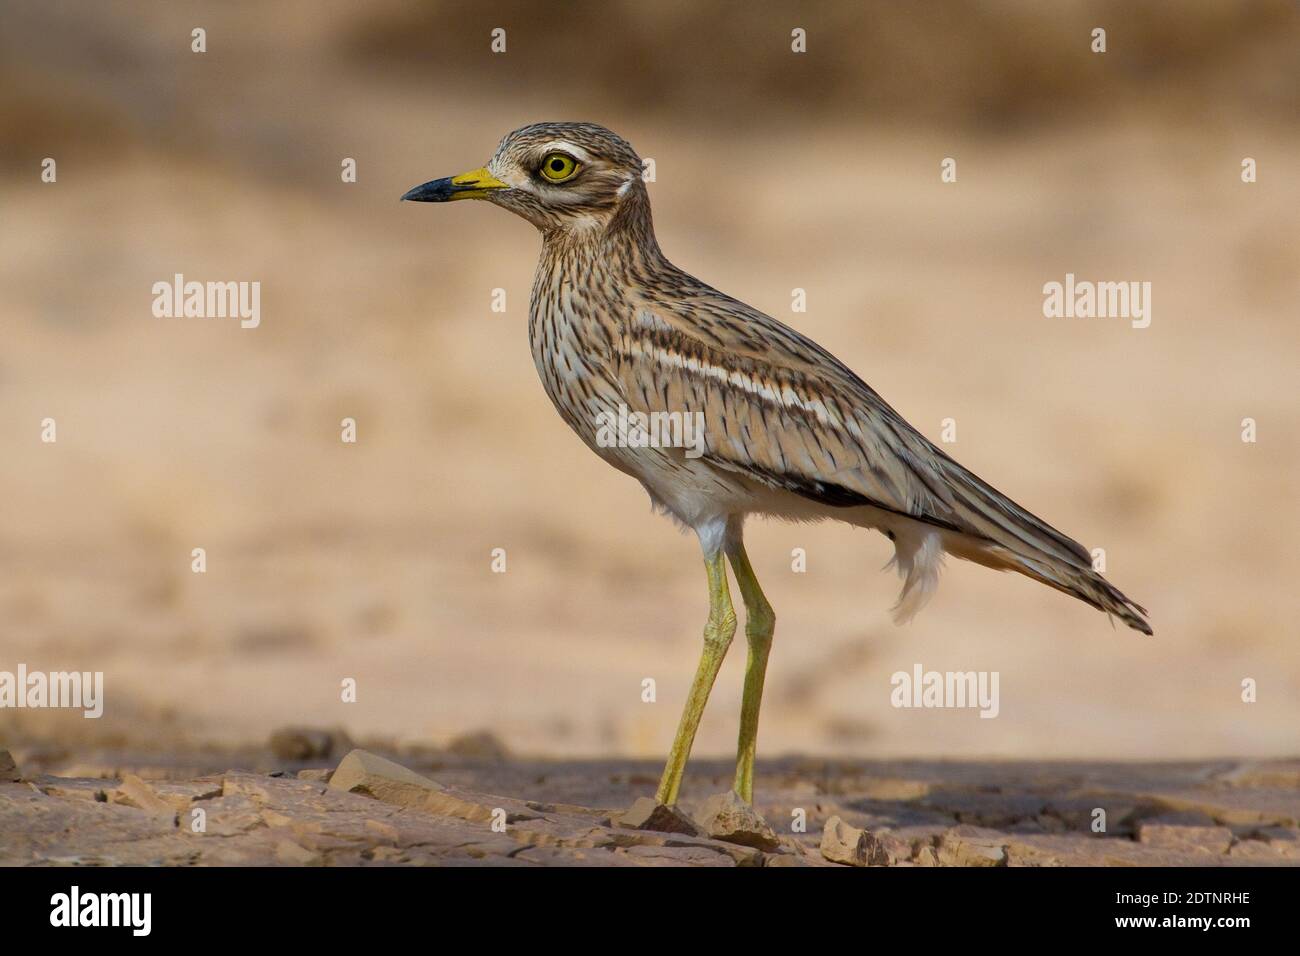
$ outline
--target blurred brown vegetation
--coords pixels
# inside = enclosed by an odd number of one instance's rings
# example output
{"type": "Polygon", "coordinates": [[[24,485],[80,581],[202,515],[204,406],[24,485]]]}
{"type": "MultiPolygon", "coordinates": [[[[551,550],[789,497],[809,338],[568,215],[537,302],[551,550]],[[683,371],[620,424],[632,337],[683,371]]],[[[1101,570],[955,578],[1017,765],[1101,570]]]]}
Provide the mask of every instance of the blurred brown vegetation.
{"type": "MultiPolygon", "coordinates": [[[[993,136],[1040,123],[1079,122],[1107,110],[1157,111],[1164,121],[1213,125],[1245,109],[1255,116],[1292,124],[1300,110],[1296,11],[1287,0],[1241,2],[996,2],[764,3],[615,0],[462,2],[299,3],[153,4],[138,2],[16,4],[8,11],[0,78],[0,156],[8,164],[30,161],[29,143],[55,150],[78,148],[109,155],[143,141],[205,157],[233,132],[222,118],[194,116],[192,95],[259,89],[274,102],[277,73],[314,69],[346,79],[380,78],[426,90],[430,112],[412,121],[430,122],[444,99],[561,100],[574,116],[631,111],[657,123],[729,130],[748,128],[758,108],[767,124],[789,119],[846,124],[894,122],[993,136]],[[194,60],[176,31],[210,22],[215,35],[208,63],[194,60]],[[489,57],[486,38],[495,26],[509,31],[508,56],[489,57]],[[809,32],[810,56],[791,57],[789,32],[796,24],[809,32]],[[1110,48],[1103,58],[1089,54],[1089,30],[1107,28],[1110,48]]],[[[305,100],[291,121],[309,124],[326,106],[305,100]]]]}

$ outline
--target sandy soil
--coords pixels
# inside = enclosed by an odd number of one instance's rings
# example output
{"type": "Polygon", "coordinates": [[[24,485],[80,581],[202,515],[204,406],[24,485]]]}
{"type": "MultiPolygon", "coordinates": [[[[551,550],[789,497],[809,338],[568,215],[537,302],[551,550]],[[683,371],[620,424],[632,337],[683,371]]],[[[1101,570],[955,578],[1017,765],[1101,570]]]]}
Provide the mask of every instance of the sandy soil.
{"type": "Polygon", "coordinates": [[[668,810],[647,797],[656,779],[653,765],[625,760],[541,761],[423,750],[385,756],[355,749],[337,737],[312,732],[279,735],[276,748],[159,756],[119,751],[26,754],[17,774],[0,751],[0,865],[581,866],[1300,866],[1296,761],[1132,764],[1031,762],[828,761],[798,757],[760,766],[753,808],[728,792],[731,770],[725,763],[694,763],[678,807],[668,810]],[[290,757],[295,742],[308,748],[290,757]]]}

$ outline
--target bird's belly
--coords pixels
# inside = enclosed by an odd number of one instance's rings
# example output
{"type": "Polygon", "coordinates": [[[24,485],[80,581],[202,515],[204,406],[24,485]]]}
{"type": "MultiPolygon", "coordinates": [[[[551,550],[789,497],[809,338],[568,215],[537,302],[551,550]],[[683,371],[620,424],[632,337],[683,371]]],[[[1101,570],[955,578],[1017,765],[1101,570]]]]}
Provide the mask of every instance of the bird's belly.
{"type": "Polygon", "coordinates": [[[579,383],[551,363],[537,363],[545,391],[561,416],[589,449],[613,467],[639,480],[656,506],[691,528],[711,519],[750,509],[754,504],[754,493],[742,479],[702,459],[703,437],[688,420],[662,417],[644,421],[628,406],[616,384],[595,375],[579,383]]]}

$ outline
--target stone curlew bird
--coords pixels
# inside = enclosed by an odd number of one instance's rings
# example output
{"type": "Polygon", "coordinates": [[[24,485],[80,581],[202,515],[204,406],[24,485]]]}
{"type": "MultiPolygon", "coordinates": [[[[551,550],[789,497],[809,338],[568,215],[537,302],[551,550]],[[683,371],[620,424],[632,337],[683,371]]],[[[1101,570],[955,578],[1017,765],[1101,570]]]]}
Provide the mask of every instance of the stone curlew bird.
{"type": "Polygon", "coordinates": [[[710,602],[703,651],[656,796],[660,804],[674,805],[699,720],[737,624],[723,559],[729,560],[745,606],[748,649],[734,790],[750,803],[760,702],[775,619],[741,543],[744,520],[750,513],[797,520],[835,519],[884,533],[895,546],[893,562],[904,582],[894,613],[900,623],[912,618],[935,590],[944,553],[996,569],[1016,571],[1086,602],[1149,635],[1146,612],[1093,570],[1088,551],[984,482],[925,439],[853,372],[822,347],[777,320],[699,281],[667,261],[656,240],[641,159],[625,140],[597,124],[556,122],[528,125],[505,136],[486,167],[414,187],[401,198],[426,203],[480,198],[533,222],[544,239],[531,296],[528,339],[545,390],[564,420],[598,456],[642,483],[656,507],[696,533],[703,550],[710,602]],[[668,422],[668,416],[704,416],[699,448],[649,441],[643,429],[626,441],[601,440],[609,422],[668,422]]]}

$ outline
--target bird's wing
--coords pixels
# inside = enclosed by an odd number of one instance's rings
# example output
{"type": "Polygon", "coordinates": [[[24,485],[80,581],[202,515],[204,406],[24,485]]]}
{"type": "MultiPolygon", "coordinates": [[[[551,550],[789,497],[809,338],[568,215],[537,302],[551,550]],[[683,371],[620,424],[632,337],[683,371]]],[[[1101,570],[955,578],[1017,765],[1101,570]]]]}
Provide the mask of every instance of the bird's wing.
{"type": "Polygon", "coordinates": [[[929,442],[847,367],[814,342],[772,318],[701,284],[676,288],[671,300],[644,299],[634,303],[615,345],[617,370],[629,407],[642,412],[704,412],[705,456],[715,465],[832,506],[869,505],[1009,547],[1082,566],[1091,564],[1087,550],[992,488],[929,442]]]}

